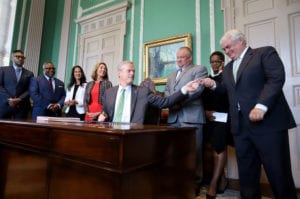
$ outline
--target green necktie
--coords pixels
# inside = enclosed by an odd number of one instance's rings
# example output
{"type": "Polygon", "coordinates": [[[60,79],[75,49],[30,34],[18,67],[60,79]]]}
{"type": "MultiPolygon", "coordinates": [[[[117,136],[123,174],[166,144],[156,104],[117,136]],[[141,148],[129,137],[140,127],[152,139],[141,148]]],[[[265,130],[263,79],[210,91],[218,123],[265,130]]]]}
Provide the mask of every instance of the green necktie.
{"type": "Polygon", "coordinates": [[[122,122],[123,108],[124,108],[125,92],[126,90],[123,88],[120,93],[120,95],[116,111],[113,122],[122,122]]]}

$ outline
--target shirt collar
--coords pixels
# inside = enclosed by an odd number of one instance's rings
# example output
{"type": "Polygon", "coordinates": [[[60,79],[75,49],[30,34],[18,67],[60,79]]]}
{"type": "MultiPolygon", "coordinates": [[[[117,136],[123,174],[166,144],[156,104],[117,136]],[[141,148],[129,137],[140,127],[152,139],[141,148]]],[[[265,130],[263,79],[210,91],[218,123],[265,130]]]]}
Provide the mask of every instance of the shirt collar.
{"type": "Polygon", "coordinates": [[[120,84],[118,88],[118,94],[122,89],[126,89],[124,90],[129,91],[130,88],[131,90],[131,85],[125,86],[127,87],[122,87],[120,84]]]}
{"type": "Polygon", "coordinates": [[[238,58],[242,60],[247,51],[249,47],[246,47],[243,51],[238,58]]]}
{"type": "Polygon", "coordinates": [[[22,70],[23,66],[19,67],[21,66],[17,66],[13,64],[14,69],[16,70],[20,68],[21,68],[22,70]]]}

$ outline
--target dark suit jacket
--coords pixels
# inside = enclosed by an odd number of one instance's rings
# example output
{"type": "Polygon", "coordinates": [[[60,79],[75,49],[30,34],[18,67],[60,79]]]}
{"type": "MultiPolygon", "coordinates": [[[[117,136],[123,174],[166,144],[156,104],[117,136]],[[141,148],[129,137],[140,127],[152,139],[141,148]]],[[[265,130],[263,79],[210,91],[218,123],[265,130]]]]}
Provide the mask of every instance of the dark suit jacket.
{"type": "MultiPolygon", "coordinates": [[[[56,78],[52,78],[55,82],[55,90],[56,91],[52,92],[48,81],[44,75],[42,75],[32,79],[30,83],[30,90],[29,88],[30,95],[31,99],[32,98],[33,102],[32,119],[35,120],[37,116],[48,116],[47,113],[47,108],[51,102],[52,103],[60,104],[61,109],[63,107],[66,94],[64,86],[64,83],[60,80],[56,78]]],[[[60,109],[57,113],[59,117],[61,113],[60,109]]]]}
{"type": "Polygon", "coordinates": [[[21,99],[21,101],[18,107],[16,108],[20,111],[23,112],[20,117],[21,118],[27,117],[27,114],[30,108],[29,93],[29,87],[30,79],[34,76],[32,72],[24,68],[22,68],[22,73],[19,82],[17,80],[16,74],[13,66],[7,66],[5,67],[0,67],[0,118],[3,118],[3,116],[7,115],[8,112],[12,110],[10,106],[9,108],[8,102],[8,98],[14,98],[16,97],[21,99]]]}
{"type": "MultiPolygon", "coordinates": [[[[148,107],[150,105],[160,108],[164,108],[170,106],[179,101],[184,99],[186,97],[180,91],[171,96],[166,98],[158,95],[155,95],[149,88],[140,86],[132,85],[131,96],[131,117],[130,122],[133,123],[143,124],[145,119],[145,114],[148,107]]],[[[118,86],[115,86],[105,91],[104,96],[103,106],[104,106],[103,110],[108,116],[108,121],[112,122],[114,115],[118,86]]]]}
{"type": "Polygon", "coordinates": [[[284,130],[295,127],[296,125],[290,109],[284,96],[282,88],[285,81],[285,73],[283,64],[276,51],[273,47],[263,47],[261,48],[253,49],[249,48],[246,53],[239,67],[237,77],[237,82],[235,83],[232,72],[233,61],[227,64],[223,73],[223,86],[217,86],[216,90],[223,92],[224,87],[227,91],[230,105],[231,125],[233,134],[238,134],[239,116],[238,104],[239,104],[241,113],[245,118],[248,118],[250,112],[258,102],[268,107],[268,110],[262,122],[251,122],[248,119],[248,127],[255,133],[259,134],[268,131],[268,132],[284,130]]]}

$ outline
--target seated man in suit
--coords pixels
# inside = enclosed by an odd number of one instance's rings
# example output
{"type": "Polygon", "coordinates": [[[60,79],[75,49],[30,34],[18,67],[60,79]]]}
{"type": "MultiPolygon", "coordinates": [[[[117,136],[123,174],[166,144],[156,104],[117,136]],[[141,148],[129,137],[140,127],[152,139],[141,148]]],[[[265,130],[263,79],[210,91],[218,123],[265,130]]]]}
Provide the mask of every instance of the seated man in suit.
{"type": "Polygon", "coordinates": [[[29,88],[30,96],[33,101],[32,120],[36,120],[37,116],[52,116],[57,117],[61,116],[62,112],[61,112],[64,102],[66,95],[64,84],[62,81],[54,77],[55,73],[55,68],[53,63],[47,60],[43,65],[43,72],[44,74],[32,79],[30,83],[30,90],[29,88]]]}
{"type": "Polygon", "coordinates": [[[128,123],[132,123],[143,124],[145,119],[145,114],[148,107],[150,105],[160,108],[171,106],[177,102],[186,98],[188,92],[196,92],[199,86],[199,80],[192,81],[183,86],[181,90],[166,98],[155,94],[148,88],[143,86],[137,86],[133,84],[135,70],[133,62],[129,61],[125,61],[120,63],[118,67],[119,85],[111,88],[105,91],[104,95],[103,106],[104,106],[102,114],[99,116],[98,121],[121,122],[128,123]]]}
{"type": "Polygon", "coordinates": [[[11,57],[13,64],[10,66],[0,67],[0,119],[13,119],[11,118],[19,119],[23,119],[27,118],[30,109],[29,92],[28,93],[29,87],[30,79],[34,76],[32,72],[28,70],[23,67],[25,60],[24,52],[21,50],[14,50],[11,57]]]}

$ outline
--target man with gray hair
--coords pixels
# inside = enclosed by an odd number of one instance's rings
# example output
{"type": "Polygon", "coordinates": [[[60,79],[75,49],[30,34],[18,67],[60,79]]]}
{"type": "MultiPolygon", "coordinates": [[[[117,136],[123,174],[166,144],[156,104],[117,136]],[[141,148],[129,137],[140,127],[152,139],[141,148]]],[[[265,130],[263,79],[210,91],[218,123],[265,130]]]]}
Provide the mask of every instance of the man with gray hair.
{"type": "Polygon", "coordinates": [[[265,170],[275,198],[280,199],[286,198],[291,199],[297,199],[297,196],[292,174],[289,145],[288,129],[296,127],[295,121],[282,90],[285,80],[285,75],[284,66],[279,56],[274,47],[269,46],[253,49],[247,45],[246,39],[244,35],[241,31],[234,29],[225,33],[220,42],[226,54],[232,60],[226,66],[223,72],[223,83],[219,85],[211,79],[202,80],[202,84],[213,89],[217,92],[227,92],[230,104],[231,130],[233,135],[236,150],[239,175],[241,199],[261,199],[260,183],[261,171],[261,164],[265,170]]]}

